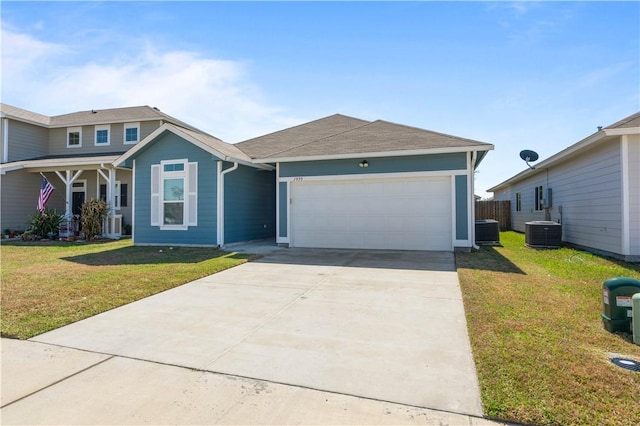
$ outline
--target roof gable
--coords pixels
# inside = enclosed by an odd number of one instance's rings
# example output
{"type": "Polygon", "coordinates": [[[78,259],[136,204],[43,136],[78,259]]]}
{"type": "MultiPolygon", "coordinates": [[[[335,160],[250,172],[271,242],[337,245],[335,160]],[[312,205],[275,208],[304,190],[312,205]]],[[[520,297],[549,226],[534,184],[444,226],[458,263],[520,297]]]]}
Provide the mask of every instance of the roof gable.
{"type": "Polygon", "coordinates": [[[149,146],[159,137],[166,132],[170,132],[221,159],[227,161],[237,162],[259,168],[272,168],[267,166],[251,164],[251,160],[248,156],[233,145],[226,143],[219,139],[211,135],[186,129],[180,127],[169,123],[165,123],[131,149],[114,160],[113,163],[116,167],[121,166],[128,160],[134,157],[149,146]]]}

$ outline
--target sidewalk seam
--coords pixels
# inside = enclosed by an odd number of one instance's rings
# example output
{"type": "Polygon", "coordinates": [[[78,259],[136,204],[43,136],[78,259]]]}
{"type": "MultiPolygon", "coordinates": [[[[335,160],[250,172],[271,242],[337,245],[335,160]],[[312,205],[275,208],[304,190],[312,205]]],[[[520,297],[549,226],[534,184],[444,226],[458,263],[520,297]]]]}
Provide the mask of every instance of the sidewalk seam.
{"type": "Polygon", "coordinates": [[[100,361],[94,364],[92,364],[67,376],[66,376],[43,387],[21,397],[4,405],[0,406],[0,409],[5,408],[14,404],[20,401],[30,397],[40,392],[56,385],[60,383],[87,371],[99,365],[116,357],[117,356],[113,355],[107,358],[100,361]]]}

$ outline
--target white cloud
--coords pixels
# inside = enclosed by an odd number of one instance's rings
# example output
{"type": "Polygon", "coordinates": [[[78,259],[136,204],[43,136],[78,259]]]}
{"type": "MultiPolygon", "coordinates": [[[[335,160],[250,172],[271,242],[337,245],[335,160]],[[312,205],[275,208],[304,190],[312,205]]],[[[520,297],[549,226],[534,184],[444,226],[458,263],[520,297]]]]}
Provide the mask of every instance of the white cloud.
{"type": "Polygon", "coordinates": [[[162,51],[149,42],[132,51],[112,54],[97,49],[86,54],[71,47],[44,42],[29,35],[2,29],[2,42],[3,102],[44,114],[53,115],[81,110],[140,105],[155,106],[167,113],[230,142],[235,142],[293,125],[300,122],[264,100],[260,90],[248,77],[246,64],[235,61],[203,57],[195,52],[174,50],[162,51]],[[97,61],[83,62],[83,57],[101,58],[97,61]]]}
{"type": "Polygon", "coordinates": [[[628,61],[626,62],[620,62],[611,64],[607,66],[591,70],[579,79],[583,86],[590,88],[590,87],[602,84],[614,78],[621,73],[626,71],[633,66],[632,62],[628,61]]]}

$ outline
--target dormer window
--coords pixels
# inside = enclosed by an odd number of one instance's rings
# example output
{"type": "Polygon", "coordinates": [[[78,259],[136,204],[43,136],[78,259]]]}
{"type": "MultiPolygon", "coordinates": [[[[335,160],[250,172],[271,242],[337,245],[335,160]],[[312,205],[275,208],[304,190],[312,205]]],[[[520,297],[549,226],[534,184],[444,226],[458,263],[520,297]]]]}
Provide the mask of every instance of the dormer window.
{"type": "Polygon", "coordinates": [[[110,125],[103,125],[101,126],[95,126],[95,145],[97,146],[110,145],[110,125]]]}
{"type": "Polygon", "coordinates": [[[67,128],[67,148],[78,147],[82,146],[82,127],[73,127],[71,128],[67,128]]]}

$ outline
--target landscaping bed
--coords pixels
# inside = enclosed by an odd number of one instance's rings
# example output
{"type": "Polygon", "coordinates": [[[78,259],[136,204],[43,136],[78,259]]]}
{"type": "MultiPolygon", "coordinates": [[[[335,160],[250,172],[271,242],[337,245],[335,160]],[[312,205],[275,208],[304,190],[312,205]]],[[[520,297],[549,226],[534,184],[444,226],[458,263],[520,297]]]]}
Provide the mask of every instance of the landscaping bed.
{"type": "Polygon", "coordinates": [[[620,368],[610,363],[610,357],[621,356],[640,361],[640,346],[633,344],[629,334],[613,334],[604,330],[600,314],[602,310],[602,283],[609,278],[624,276],[640,278],[640,265],[608,259],[568,248],[553,250],[535,250],[524,247],[524,235],[513,232],[500,233],[503,247],[484,247],[472,253],[456,253],[456,259],[472,346],[486,415],[492,418],[521,423],[576,425],[640,425],[640,373],[620,368]]]}

